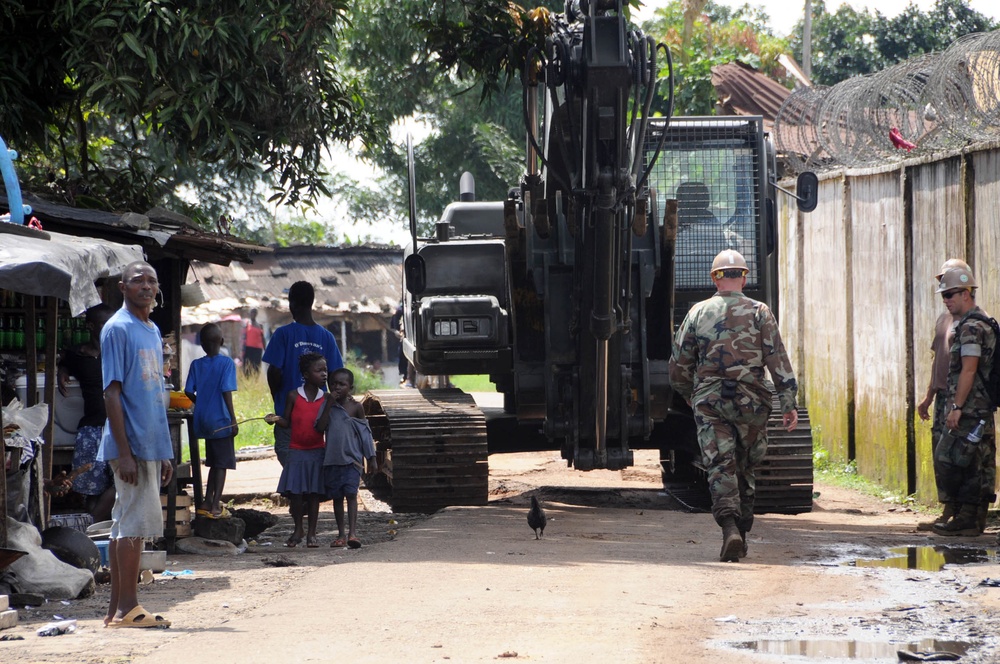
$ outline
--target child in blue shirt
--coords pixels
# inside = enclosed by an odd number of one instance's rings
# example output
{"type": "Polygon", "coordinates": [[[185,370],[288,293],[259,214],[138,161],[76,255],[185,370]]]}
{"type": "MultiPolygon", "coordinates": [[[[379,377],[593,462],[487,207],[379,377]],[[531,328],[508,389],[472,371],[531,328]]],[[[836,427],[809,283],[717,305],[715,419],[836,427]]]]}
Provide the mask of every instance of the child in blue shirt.
{"type": "Polygon", "coordinates": [[[362,407],[351,395],[353,387],[353,373],[344,367],[333,371],[330,381],[332,389],[316,421],[316,431],[326,431],[326,447],[323,465],[326,497],[332,499],[339,535],[330,546],[337,548],[348,546],[353,549],[360,548],[362,544],[355,534],[358,505],[358,493],[365,460],[369,463],[369,472],[375,473],[377,465],[372,434],[362,407]],[[344,507],[345,499],[347,506],[347,537],[345,541],[345,520],[344,507]]]}
{"type": "Polygon", "coordinates": [[[220,502],[228,470],[236,467],[234,439],[238,432],[238,428],[232,393],[237,390],[236,368],[233,359],[220,353],[223,343],[223,336],[220,327],[212,322],[201,328],[200,337],[201,346],[207,355],[193,361],[190,366],[184,392],[194,404],[193,420],[195,436],[205,439],[206,455],[205,464],[209,469],[204,502],[197,510],[198,515],[218,518],[224,514],[220,502]]]}

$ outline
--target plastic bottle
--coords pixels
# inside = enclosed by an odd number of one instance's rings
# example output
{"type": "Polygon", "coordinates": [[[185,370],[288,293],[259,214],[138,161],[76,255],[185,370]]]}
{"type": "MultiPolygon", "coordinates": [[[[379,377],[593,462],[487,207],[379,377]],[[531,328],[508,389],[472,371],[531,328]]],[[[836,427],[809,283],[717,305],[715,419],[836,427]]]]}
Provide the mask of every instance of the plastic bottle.
{"type": "Polygon", "coordinates": [[[18,317],[17,328],[14,337],[14,342],[12,348],[16,350],[22,350],[25,348],[24,325],[24,317],[18,317]]]}
{"type": "Polygon", "coordinates": [[[986,420],[981,419],[971,432],[967,435],[966,439],[970,445],[977,445],[981,441],[984,431],[986,420]]]}

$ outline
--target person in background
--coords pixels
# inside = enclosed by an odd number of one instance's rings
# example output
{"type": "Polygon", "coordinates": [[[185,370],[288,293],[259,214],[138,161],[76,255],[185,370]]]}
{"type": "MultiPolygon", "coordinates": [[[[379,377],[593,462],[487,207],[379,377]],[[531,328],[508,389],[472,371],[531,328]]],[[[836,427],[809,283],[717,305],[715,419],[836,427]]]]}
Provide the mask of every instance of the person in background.
{"type": "Polygon", "coordinates": [[[747,555],[747,535],[754,521],[755,468],[767,452],[767,424],[772,408],[772,393],[765,380],[765,368],[770,375],[779,399],[784,427],[790,432],[797,427],[797,384],[774,317],[768,306],[743,294],[749,269],[744,257],[736,250],[723,250],[715,258],[709,271],[718,293],[692,307],[677,332],[668,367],[673,388],[692,406],[703,464],[708,476],[713,516],[724,533],[720,562],[735,562],[747,555]]]}
{"type": "Polygon", "coordinates": [[[173,450],[163,398],[163,344],[160,332],[149,316],[154,306],[159,284],[154,268],[146,262],[133,262],[124,269],[119,287],[124,297],[124,306],[110,317],[101,334],[101,353],[105,403],[108,419],[101,439],[97,460],[109,462],[114,473],[116,497],[113,507],[109,549],[111,592],[105,625],[111,627],[170,627],[170,621],[143,608],[137,598],[140,559],[145,541],[161,538],[164,534],[159,487],[167,485],[173,474],[173,450]]]}
{"type": "Polygon", "coordinates": [[[91,339],[67,350],[58,365],[58,388],[63,397],[68,396],[68,381],[74,377],[79,385],[84,407],[83,415],[78,423],[72,464],[75,475],[72,481],[72,489],[85,497],[87,510],[96,522],[110,520],[115,497],[114,477],[109,465],[96,459],[107,416],[105,406],[100,337],[102,329],[114,312],[114,308],[102,303],[88,309],[85,315],[85,323],[91,339]],[[89,470],[83,468],[89,464],[89,470]]]}
{"type": "Polygon", "coordinates": [[[304,383],[286,395],[285,408],[282,415],[270,414],[265,417],[265,422],[290,431],[290,446],[286,462],[283,466],[277,489],[282,496],[289,498],[295,529],[284,545],[294,547],[300,543],[305,535],[308,548],[318,548],[317,533],[319,504],[325,495],[323,472],[325,441],[322,433],[316,430],[315,425],[326,397],[323,388],[328,384],[327,360],[319,353],[306,353],[299,358],[300,370],[304,383]],[[303,516],[308,518],[308,533],[303,530],[303,516]]]}
{"type": "Polygon", "coordinates": [[[324,478],[327,498],[332,499],[339,534],[330,546],[336,548],[361,548],[361,543],[356,534],[359,487],[366,459],[371,473],[376,471],[377,465],[373,437],[362,406],[351,395],[354,383],[353,373],[344,367],[333,372],[331,377],[332,391],[328,394],[323,408],[315,426],[317,431],[325,432],[324,478]],[[345,529],[345,500],[347,505],[346,534],[345,529]]]}
{"type": "Polygon", "coordinates": [[[979,513],[995,499],[993,495],[995,476],[995,441],[994,412],[984,377],[989,376],[995,357],[997,339],[991,326],[975,299],[977,283],[969,269],[959,266],[944,270],[937,288],[949,313],[957,320],[949,350],[949,368],[947,380],[947,414],[944,424],[945,434],[935,449],[935,461],[941,464],[941,472],[936,477],[941,485],[939,492],[948,496],[952,502],[952,516],[947,522],[935,524],[932,529],[936,535],[973,537],[982,534],[985,521],[980,522],[979,513]],[[970,444],[969,435],[981,421],[983,425],[980,440],[970,444]]]}
{"type": "Polygon", "coordinates": [[[220,504],[228,470],[236,469],[235,438],[239,432],[232,394],[237,390],[236,369],[234,360],[220,353],[223,343],[223,335],[219,326],[210,322],[201,328],[200,341],[206,355],[193,361],[190,366],[185,387],[185,394],[194,403],[193,420],[195,436],[205,440],[206,458],[205,464],[209,469],[205,490],[204,504],[196,506],[198,515],[214,518],[229,515],[220,504]]]}
{"type": "Polygon", "coordinates": [[[401,387],[414,387],[414,378],[411,374],[411,366],[403,350],[404,327],[403,324],[403,303],[400,301],[390,321],[390,329],[396,336],[399,342],[399,354],[397,368],[400,378],[399,382],[401,387]]]}
{"type": "Polygon", "coordinates": [[[254,307],[249,313],[249,318],[243,330],[243,350],[242,359],[244,375],[248,377],[259,374],[261,367],[262,358],[265,347],[263,329],[256,319],[258,312],[254,307]]]}
{"type": "MultiPolygon", "coordinates": [[[[949,351],[954,335],[954,325],[957,319],[946,309],[938,318],[935,324],[935,333],[930,347],[933,355],[930,378],[925,398],[917,406],[918,416],[925,421],[930,420],[929,406],[934,405],[932,425],[932,460],[939,501],[943,506],[943,514],[932,520],[919,523],[917,529],[923,531],[932,530],[935,525],[945,525],[954,515],[954,507],[939,478],[943,471],[934,451],[941,439],[947,414],[945,410],[947,401],[947,384],[949,361],[949,351]]],[[[945,261],[934,278],[935,282],[939,282],[945,271],[953,267],[970,268],[964,260],[952,258],[945,261]]]]}
{"type": "MultiPolygon", "coordinates": [[[[312,311],[315,295],[313,286],[304,280],[292,284],[288,293],[288,300],[293,322],[276,329],[268,343],[262,361],[268,364],[267,381],[274,403],[274,413],[284,413],[286,397],[304,383],[299,367],[300,356],[312,352],[319,353],[325,358],[329,372],[345,366],[334,335],[324,327],[314,321],[312,311]]],[[[291,429],[283,427],[274,427],[275,452],[280,464],[285,466],[291,441],[291,429]]]]}

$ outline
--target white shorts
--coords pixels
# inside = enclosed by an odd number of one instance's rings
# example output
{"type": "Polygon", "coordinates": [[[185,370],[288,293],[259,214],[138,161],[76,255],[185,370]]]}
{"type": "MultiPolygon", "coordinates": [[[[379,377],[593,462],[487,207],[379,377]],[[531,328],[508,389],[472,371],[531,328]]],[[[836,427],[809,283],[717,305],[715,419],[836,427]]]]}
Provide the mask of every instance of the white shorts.
{"type": "Polygon", "coordinates": [[[163,537],[163,521],[160,498],[161,461],[136,460],[138,480],[138,485],[129,484],[121,480],[118,471],[118,460],[110,461],[114,476],[116,495],[112,513],[111,539],[130,538],[157,539],[163,537]]]}

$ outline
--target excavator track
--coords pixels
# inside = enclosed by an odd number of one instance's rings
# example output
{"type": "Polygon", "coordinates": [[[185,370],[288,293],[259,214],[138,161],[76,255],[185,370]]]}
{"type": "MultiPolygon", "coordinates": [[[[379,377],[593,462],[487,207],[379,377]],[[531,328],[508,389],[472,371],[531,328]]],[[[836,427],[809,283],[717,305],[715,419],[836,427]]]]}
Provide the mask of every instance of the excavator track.
{"type": "Polygon", "coordinates": [[[432,512],[447,506],[460,505],[485,505],[488,501],[488,451],[486,421],[484,415],[471,396],[457,389],[433,389],[421,390],[398,389],[369,391],[362,403],[373,432],[380,469],[392,490],[388,501],[396,512],[432,512]]]}
{"type": "Polygon", "coordinates": [[[786,431],[782,425],[781,410],[775,396],[771,416],[768,423],[768,452],[755,471],[756,481],[755,514],[770,513],[795,514],[809,512],[812,508],[813,486],[813,452],[811,430],[808,414],[805,409],[798,409],[799,420],[797,428],[791,432],[786,431]]]}

